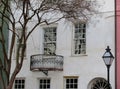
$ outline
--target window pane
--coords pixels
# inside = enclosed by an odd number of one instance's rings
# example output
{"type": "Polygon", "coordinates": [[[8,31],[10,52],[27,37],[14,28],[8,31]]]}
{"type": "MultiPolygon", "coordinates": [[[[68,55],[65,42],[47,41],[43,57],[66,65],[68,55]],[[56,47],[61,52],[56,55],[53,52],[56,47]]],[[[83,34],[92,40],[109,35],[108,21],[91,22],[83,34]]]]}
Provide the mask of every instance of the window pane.
{"type": "Polygon", "coordinates": [[[46,89],[46,85],[44,85],[44,89],[46,89]]]}
{"type": "Polygon", "coordinates": [[[50,85],[47,85],[47,88],[50,88],[50,85]]]}
{"type": "Polygon", "coordinates": [[[69,83],[69,79],[66,79],[66,83],[69,83]]]}
{"type": "Polygon", "coordinates": [[[50,80],[47,80],[47,83],[50,83],[50,80]]]}
{"type": "Polygon", "coordinates": [[[71,83],[73,83],[73,79],[71,79],[71,83]]]}
{"type": "Polygon", "coordinates": [[[69,84],[68,85],[67,83],[66,88],[69,88],[69,84]]]}
{"type": "Polygon", "coordinates": [[[77,79],[74,79],[74,83],[77,83],[78,82],[77,79]]]}

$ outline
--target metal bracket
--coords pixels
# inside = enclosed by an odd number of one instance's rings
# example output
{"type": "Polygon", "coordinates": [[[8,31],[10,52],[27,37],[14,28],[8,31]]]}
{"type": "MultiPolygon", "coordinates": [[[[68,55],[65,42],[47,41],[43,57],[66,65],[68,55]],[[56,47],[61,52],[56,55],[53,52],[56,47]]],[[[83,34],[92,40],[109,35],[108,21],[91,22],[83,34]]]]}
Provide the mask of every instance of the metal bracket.
{"type": "Polygon", "coordinates": [[[48,76],[48,70],[42,70],[43,73],[47,76],[48,76]]]}

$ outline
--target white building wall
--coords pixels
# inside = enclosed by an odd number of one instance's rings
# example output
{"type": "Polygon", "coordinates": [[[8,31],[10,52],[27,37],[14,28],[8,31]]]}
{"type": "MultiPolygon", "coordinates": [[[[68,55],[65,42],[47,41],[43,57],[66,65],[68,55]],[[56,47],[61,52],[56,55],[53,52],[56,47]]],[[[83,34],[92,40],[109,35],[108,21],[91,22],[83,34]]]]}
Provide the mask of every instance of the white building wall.
{"type": "MultiPolygon", "coordinates": [[[[26,81],[25,85],[25,89],[39,89],[39,78],[50,78],[51,80],[51,89],[64,89],[64,76],[78,76],[78,89],[87,89],[88,85],[92,79],[96,78],[97,77],[107,78],[107,72],[106,67],[103,61],[102,57],[104,53],[107,46],[109,45],[114,56],[115,50],[115,36],[114,17],[114,0],[104,0],[104,4],[101,0],[99,1],[104,5],[99,9],[101,10],[99,14],[93,15],[87,25],[86,34],[86,55],[77,56],[73,56],[72,54],[72,50],[73,44],[72,45],[73,39],[72,41],[73,32],[74,28],[72,23],[68,21],[64,20],[59,21],[55,26],[57,26],[57,43],[56,54],[64,56],[64,64],[63,71],[52,71],[48,72],[48,76],[47,76],[43,73],[40,71],[34,72],[30,71],[30,56],[36,54],[42,54],[43,50],[43,32],[42,27],[44,27],[44,25],[40,25],[37,29],[37,30],[33,32],[33,33],[30,37],[27,44],[27,55],[24,61],[24,63],[22,69],[18,75],[16,76],[19,77],[25,77],[25,81],[26,81]]],[[[110,69],[110,82],[112,86],[112,89],[115,89],[115,59],[110,69]]],[[[31,28],[32,24],[34,24],[34,22],[30,22],[30,23],[27,29],[31,28]]],[[[16,65],[15,64],[13,59],[13,63],[12,66],[16,65]]]]}

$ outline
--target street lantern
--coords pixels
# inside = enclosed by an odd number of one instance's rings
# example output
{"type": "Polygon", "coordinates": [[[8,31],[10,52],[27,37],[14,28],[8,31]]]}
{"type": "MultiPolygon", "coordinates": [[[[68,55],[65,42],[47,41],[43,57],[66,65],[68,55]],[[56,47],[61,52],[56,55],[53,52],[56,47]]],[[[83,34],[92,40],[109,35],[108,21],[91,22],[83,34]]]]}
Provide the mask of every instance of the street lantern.
{"type": "Polygon", "coordinates": [[[109,74],[109,70],[114,58],[114,57],[110,51],[111,49],[110,50],[109,46],[107,46],[106,51],[102,57],[107,68],[107,78],[109,86],[109,89],[110,89],[109,74]]]}

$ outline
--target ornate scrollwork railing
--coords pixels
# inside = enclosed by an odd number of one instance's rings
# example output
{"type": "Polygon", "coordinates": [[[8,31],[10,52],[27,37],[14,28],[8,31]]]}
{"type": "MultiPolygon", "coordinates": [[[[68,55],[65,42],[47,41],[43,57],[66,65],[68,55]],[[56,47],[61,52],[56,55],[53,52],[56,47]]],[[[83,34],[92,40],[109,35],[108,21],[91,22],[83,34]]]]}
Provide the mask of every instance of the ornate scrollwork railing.
{"type": "Polygon", "coordinates": [[[57,70],[62,71],[63,69],[63,56],[57,55],[49,55],[39,54],[37,55],[32,55],[31,58],[30,64],[30,68],[32,71],[37,70],[57,70]]]}

